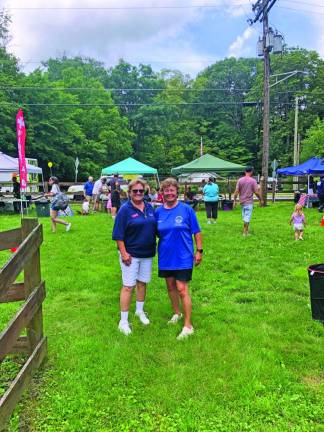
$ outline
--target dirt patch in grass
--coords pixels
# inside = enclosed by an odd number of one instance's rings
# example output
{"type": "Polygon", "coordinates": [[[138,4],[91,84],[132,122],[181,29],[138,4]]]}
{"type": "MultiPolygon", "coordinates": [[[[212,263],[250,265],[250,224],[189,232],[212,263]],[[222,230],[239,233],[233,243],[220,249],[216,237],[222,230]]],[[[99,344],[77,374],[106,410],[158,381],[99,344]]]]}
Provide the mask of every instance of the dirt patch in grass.
{"type": "Polygon", "coordinates": [[[302,378],[303,383],[304,383],[308,386],[313,388],[317,388],[324,384],[324,374],[319,374],[321,375],[309,375],[302,378]]]}

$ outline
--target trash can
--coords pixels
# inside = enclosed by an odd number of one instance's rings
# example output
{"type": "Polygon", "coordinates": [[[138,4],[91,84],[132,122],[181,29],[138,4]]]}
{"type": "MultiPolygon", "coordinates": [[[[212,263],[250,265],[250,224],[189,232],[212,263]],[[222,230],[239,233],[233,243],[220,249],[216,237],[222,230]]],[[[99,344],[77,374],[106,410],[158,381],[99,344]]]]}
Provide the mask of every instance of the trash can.
{"type": "Polygon", "coordinates": [[[38,200],[40,201],[35,201],[36,211],[37,216],[40,217],[49,217],[50,215],[50,203],[46,200],[38,200]]]}
{"type": "Polygon", "coordinates": [[[233,201],[225,199],[223,200],[222,201],[222,210],[226,211],[233,210],[233,201]]]}
{"type": "Polygon", "coordinates": [[[320,264],[310,265],[308,269],[310,288],[310,299],[311,301],[312,319],[320,321],[324,323],[324,263],[320,264]]]}

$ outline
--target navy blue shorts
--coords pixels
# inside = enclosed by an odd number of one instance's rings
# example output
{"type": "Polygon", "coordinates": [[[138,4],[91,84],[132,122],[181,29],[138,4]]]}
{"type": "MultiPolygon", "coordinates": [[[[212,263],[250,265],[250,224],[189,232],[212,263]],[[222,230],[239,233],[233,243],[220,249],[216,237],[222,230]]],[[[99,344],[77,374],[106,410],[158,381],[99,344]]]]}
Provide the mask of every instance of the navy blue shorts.
{"type": "Polygon", "coordinates": [[[187,282],[191,281],[192,277],[192,268],[188,269],[170,270],[160,270],[159,268],[158,275],[159,277],[164,278],[174,277],[176,280],[187,282]]]}

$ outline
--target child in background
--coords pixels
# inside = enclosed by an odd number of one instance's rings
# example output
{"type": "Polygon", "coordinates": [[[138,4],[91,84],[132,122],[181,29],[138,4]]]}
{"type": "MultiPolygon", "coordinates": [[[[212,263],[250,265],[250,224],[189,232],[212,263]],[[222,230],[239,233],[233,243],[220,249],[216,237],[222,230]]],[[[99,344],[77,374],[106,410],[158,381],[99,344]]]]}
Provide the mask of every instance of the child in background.
{"type": "Polygon", "coordinates": [[[109,192],[107,198],[108,198],[107,201],[106,210],[107,208],[107,213],[111,213],[112,204],[111,197],[111,192],[109,192]]]}
{"type": "Polygon", "coordinates": [[[303,234],[304,228],[306,225],[306,221],[305,216],[303,212],[303,208],[300,204],[296,204],[295,209],[295,210],[292,214],[290,220],[290,226],[293,222],[295,233],[295,240],[303,240],[303,234]]]}
{"type": "Polygon", "coordinates": [[[82,204],[82,215],[88,215],[89,213],[89,206],[90,204],[87,198],[85,198],[82,204]]]}

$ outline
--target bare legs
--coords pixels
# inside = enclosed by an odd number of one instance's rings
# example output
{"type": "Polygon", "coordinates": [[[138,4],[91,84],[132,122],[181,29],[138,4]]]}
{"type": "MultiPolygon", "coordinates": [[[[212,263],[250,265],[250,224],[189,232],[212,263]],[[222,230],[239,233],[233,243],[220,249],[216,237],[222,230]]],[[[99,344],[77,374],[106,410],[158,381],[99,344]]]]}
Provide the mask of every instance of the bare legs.
{"type": "Polygon", "coordinates": [[[50,212],[51,222],[52,228],[52,232],[56,232],[56,225],[57,223],[62,224],[66,226],[70,224],[69,223],[65,221],[58,218],[57,219],[58,212],[54,210],[51,209],[50,212]]]}
{"type": "MultiPolygon", "coordinates": [[[[130,307],[132,296],[133,288],[135,287],[129,287],[123,286],[121,290],[120,297],[120,308],[122,312],[128,312],[130,307]]],[[[144,302],[145,301],[146,291],[146,283],[138,281],[137,280],[136,291],[136,300],[140,302],[144,302]]]]}
{"type": "Polygon", "coordinates": [[[244,222],[243,230],[243,234],[244,236],[248,235],[249,231],[249,222],[244,222]]]}
{"type": "Polygon", "coordinates": [[[191,322],[192,305],[191,298],[189,292],[188,282],[176,280],[174,277],[168,277],[170,278],[165,278],[168,290],[168,294],[173,308],[175,313],[179,315],[180,311],[179,305],[181,300],[184,312],[184,326],[190,328],[192,327],[191,322]]]}

